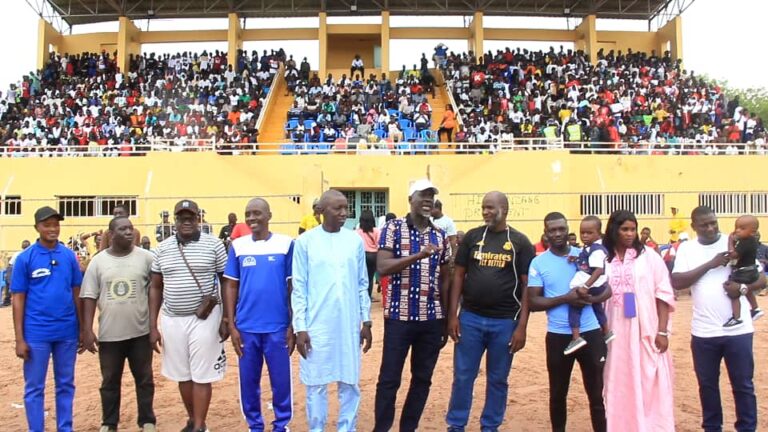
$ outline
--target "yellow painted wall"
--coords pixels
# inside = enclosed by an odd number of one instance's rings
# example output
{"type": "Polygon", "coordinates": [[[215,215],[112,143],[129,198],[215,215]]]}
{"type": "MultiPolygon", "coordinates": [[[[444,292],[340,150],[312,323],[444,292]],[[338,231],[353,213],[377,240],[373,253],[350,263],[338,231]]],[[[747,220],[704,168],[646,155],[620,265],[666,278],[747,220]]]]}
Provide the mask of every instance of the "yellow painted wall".
{"type": "Polygon", "coordinates": [[[349,74],[349,69],[354,58],[355,54],[359,54],[364,63],[366,69],[373,68],[374,64],[373,58],[374,50],[374,45],[379,45],[381,42],[380,36],[373,36],[365,35],[357,36],[328,34],[328,49],[326,69],[345,69],[348,76],[349,74]]]}
{"type": "Polygon", "coordinates": [[[204,42],[227,41],[227,30],[190,30],[186,31],[160,31],[140,32],[139,39],[142,44],[164,43],[187,42],[204,42]]]}
{"type": "Polygon", "coordinates": [[[643,51],[649,53],[654,49],[658,55],[657,38],[656,33],[650,32],[624,31],[597,31],[597,40],[598,48],[603,47],[618,50],[625,52],[630,48],[634,51],[643,51]]]}
{"type": "MultiPolygon", "coordinates": [[[[510,224],[534,238],[540,236],[543,217],[550,211],[561,211],[572,219],[571,230],[577,231],[580,193],[653,192],[664,193],[665,215],[656,217],[640,217],[641,224],[650,226],[657,240],[666,241],[670,206],[679,207],[685,216],[698,204],[698,191],[766,191],[762,175],[765,159],[758,156],[727,157],[575,155],[553,152],[518,152],[493,155],[383,156],[322,155],[312,156],[249,156],[227,157],[209,153],[160,153],[134,158],[112,158],[0,159],[0,189],[9,195],[21,195],[23,202],[21,216],[0,216],[0,251],[14,250],[24,238],[35,239],[31,218],[35,209],[43,205],[56,205],[55,195],[138,195],[138,215],[133,222],[154,241],[154,227],[162,210],[170,210],[179,198],[194,198],[206,211],[217,232],[230,211],[236,212],[241,220],[245,203],[251,196],[266,196],[272,207],[274,231],[294,235],[300,217],[310,210],[310,202],[329,187],[359,189],[388,189],[389,209],[401,216],[408,210],[407,191],[410,181],[429,176],[440,189],[445,212],[456,220],[458,227],[465,230],[481,223],[480,202],[485,191],[498,190],[511,194],[510,224]],[[740,176],[731,176],[725,183],[717,173],[722,172],[724,166],[739,166],[740,176]],[[299,205],[291,198],[300,198],[299,205]]],[[[109,217],[95,218],[69,218],[63,224],[63,236],[106,227],[109,217]]],[[[733,219],[721,218],[721,228],[731,230],[733,219]]]]}
{"type": "Polygon", "coordinates": [[[102,32],[96,33],[70,35],[61,37],[58,47],[59,53],[79,54],[85,52],[100,52],[104,49],[112,53],[117,42],[117,32],[102,32]]]}

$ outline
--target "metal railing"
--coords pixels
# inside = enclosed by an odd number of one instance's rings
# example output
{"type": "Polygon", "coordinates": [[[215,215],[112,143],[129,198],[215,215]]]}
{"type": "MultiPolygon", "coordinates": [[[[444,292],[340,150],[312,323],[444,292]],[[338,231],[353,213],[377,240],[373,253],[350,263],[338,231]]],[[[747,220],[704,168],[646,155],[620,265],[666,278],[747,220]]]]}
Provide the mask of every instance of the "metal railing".
{"type": "Polygon", "coordinates": [[[290,155],[327,154],[406,155],[431,154],[492,154],[519,151],[566,151],[576,154],[666,155],[768,155],[768,146],[752,143],[639,143],[578,142],[565,141],[561,138],[516,138],[510,142],[475,143],[471,142],[427,142],[419,140],[395,142],[384,140],[370,143],[358,138],[328,142],[237,143],[230,143],[209,138],[180,140],[166,139],[150,139],[145,143],[123,145],[119,147],[109,146],[45,146],[23,147],[0,147],[0,157],[120,157],[143,156],[149,153],[159,153],[216,152],[223,155],[273,154],[290,155]]]}

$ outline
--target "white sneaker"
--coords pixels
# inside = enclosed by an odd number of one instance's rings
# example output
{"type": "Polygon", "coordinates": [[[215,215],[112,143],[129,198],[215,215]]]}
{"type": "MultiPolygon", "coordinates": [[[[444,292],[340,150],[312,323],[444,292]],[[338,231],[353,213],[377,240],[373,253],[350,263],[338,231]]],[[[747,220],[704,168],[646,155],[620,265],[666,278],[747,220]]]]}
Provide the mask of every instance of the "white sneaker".
{"type": "Polygon", "coordinates": [[[157,432],[157,429],[155,424],[147,423],[141,427],[142,432],[157,432]]]}
{"type": "Polygon", "coordinates": [[[116,432],[117,430],[116,428],[106,425],[102,425],[100,429],[99,428],[99,432],[116,432]]]}

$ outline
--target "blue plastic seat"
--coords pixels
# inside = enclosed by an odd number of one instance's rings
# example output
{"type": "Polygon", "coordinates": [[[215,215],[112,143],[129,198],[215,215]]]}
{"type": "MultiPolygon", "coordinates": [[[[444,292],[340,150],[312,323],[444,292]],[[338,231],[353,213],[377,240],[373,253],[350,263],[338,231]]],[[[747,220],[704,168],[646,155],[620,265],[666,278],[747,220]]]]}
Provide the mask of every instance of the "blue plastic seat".
{"type": "Polygon", "coordinates": [[[298,119],[292,119],[287,122],[286,123],[285,128],[283,128],[287,131],[288,130],[296,129],[294,128],[298,127],[299,123],[298,119]]]}

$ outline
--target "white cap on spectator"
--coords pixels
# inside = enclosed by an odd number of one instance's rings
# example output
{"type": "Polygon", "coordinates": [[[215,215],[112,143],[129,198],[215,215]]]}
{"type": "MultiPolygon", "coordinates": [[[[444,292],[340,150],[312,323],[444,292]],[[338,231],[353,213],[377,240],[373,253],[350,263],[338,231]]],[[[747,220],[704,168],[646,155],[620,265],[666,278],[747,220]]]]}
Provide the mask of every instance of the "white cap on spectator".
{"type": "Polygon", "coordinates": [[[415,181],[411,185],[409,189],[409,197],[413,195],[415,192],[427,190],[432,188],[436,195],[440,193],[437,187],[435,187],[429,179],[420,179],[415,181]]]}

